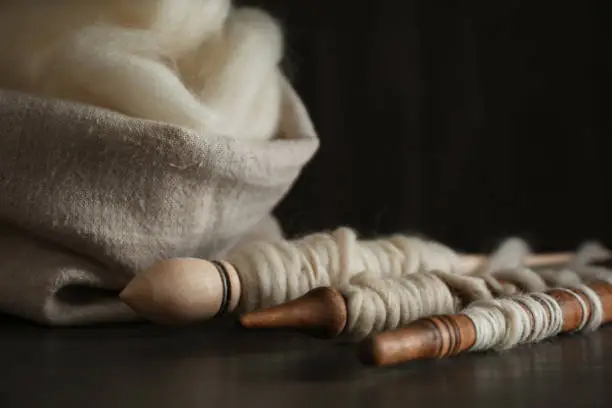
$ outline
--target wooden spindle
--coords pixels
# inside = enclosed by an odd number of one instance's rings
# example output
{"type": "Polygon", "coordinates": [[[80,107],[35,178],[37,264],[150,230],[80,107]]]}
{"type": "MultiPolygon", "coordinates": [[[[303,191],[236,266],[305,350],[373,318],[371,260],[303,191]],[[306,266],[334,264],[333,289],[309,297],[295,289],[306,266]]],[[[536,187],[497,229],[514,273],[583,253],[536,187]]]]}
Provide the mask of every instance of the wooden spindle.
{"type": "Polygon", "coordinates": [[[240,319],[241,326],[251,329],[265,328],[269,329],[274,328],[293,329],[313,337],[324,338],[330,338],[338,336],[343,332],[347,321],[347,308],[345,300],[339,291],[330,287],[319,287],[292,301],[279,305],[242,315],[240,319]]]}
{"type": "Polygon", "coordinates": [[[237,307],[241,293],[241,286],[238,272],[234,266],[225,261],[213,262],[192,258],[175,258],[159,262],[149,269],[137,275],[123,290],[120,294],[120,299],[141,316],[157,324],[175,325],[192,323],[209,320],[214,317],[231,312],[237,307]]]}
{"type": "MultiPolygon", "coordinates": [[[[382,366],[400,364],[414,360],[429,359],[439,359],[455,355],[469,350],[473,345],[476,339],[476,328],[471,319],[461,313],[452,315],[436,316],[420,319],[404,327],[391,331],[380,333],[362,341],[359,347],[359,357],[363,364],[382,366]]],[[[592,312],[590,308],[584,310],[580,301],[568,291],[559,289],[553,289],[546,292],[558,302],[563,312],[563,326],[562,333],[575,331],[592,312]]],[[[604,282],[599,282],[588,285],[601,299],[604,311],[603,324],[612,321],[612,285],[604,282]]],[[[589,305],[589,301],[585,294],[579,290],[571,290],[580,297],[585,304],[589,305]]]]}
{"type": "MultiPolygon", "coordinates": [[[[314,337],[335,337],[341,335],[344,330],[337,330],[339,326],[345,327],[348,312],[346,303],[341,293],[330,287],[316,289],[290,302],[244,314],[241,318],[242,327],[253,329],[261,329],[265,328],[276,329],[282,328],[295,330],[314,337]],[[334,298],[333,303],[328,299],[334,298]]],[[[532,256],[526,262],[526,266],[543,267],[557,265],[569,262],[574,254],[564,253],[552,253],[532,256]]],[[[468,255],[463,258],[466,269],[474,268],[486,260],[478,255],[468,255]]]]}
{"type": "MultiPolygon", "coordinates": [[[[176,258],[161,261],[150,268],[137,274],[126,286],[120,294],[119,298],[142,317],[160,324],[187,324],[201,322],[234,311],[239,304],[242,288],[240,273],[234,265],[226,261],[210,261],[194,258],[176,258]]],[[[571,252],[533,255],[526,260],[526,266],[532,267],[553,266],[569,262],[575,254],[571,252]]],[[[472,270],[486,262],[488,258],[484,255],[473,255],[467,254],[461,256],[461,269],[472,270]]],[[[295,321],[289,327],[297,327],[299,322],[295,321]]],[[[607,254],[602,260],[608,258],[607,254]]]]}

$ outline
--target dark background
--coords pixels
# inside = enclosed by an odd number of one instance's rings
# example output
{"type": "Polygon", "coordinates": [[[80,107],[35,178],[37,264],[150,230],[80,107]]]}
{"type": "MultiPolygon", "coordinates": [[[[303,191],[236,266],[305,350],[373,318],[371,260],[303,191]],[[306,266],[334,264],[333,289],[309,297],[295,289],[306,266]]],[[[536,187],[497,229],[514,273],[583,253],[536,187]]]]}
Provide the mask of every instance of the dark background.
{"type": "Polygon", "coordinates": [[[608,53],[612,44],[605,2],[471,1],[380,0],[373,2],[258,0],[238,3],[262,6],[282,21],[287,37],[287,71],[310,112],[321,139],[321,148],[277,213],[290,236],[347,224],[367,236],[397,232],[418,232],[440,240],[460,250],[487,250],[508,234],[523,236],[538,250],[570,249],[585,239],[598,239],[612,245],[611,200],[605,193],[612,180],[610,157],[610,94],[608,53]]]}

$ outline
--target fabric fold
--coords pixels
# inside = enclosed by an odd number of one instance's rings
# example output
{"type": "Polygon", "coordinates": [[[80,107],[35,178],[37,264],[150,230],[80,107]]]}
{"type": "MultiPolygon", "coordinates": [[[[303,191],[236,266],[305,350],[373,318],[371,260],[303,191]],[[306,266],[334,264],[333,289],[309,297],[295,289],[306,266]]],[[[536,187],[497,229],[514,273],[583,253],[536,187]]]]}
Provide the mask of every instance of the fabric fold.
{"type": "Polygon", "coordinates": [[[136,316],[116,298],[116,293],[136,274],[160,259],[181,256],[215,257],[245,239],[278,238],[282,233],[271,216],[272,211],[288,192],[318,148],[318,138],[305,108],[291,86],[285,83],[283,113],[277,138],[267,141],[245,141],[219,135],[200,135],[189,130],[157,122],[142,120],[92,106],[0,90],[0,302],[0,311],[51,325],[77,324],[132,319],[136,316]]]}

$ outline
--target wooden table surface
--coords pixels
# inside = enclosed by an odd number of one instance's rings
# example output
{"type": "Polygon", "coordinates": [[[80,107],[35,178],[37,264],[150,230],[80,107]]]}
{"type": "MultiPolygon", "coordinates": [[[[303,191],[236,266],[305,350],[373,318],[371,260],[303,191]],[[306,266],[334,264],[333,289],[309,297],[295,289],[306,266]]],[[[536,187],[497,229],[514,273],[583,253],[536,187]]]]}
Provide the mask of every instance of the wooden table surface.
{"type": "Polygon", "coordinates": [[[71,408],[128,408],[281,407],[285,408],[320,407],[415,407],[440,405],[446,407],[602,407],[612,407],[612,326],[589,335],[566,336],[535,346],[518,348],[501,354],[471,354],[438,361],[424,361],[388,368],[363,367],[356,361],[353,347],[281,332],[244,332],[229,320],[195,327],[169,328],[144,324],[63,329],[44,328],[6,318],[1,318],[0,360],[4,377],[0,382],[0,408],[54,407],[71,408]]]}

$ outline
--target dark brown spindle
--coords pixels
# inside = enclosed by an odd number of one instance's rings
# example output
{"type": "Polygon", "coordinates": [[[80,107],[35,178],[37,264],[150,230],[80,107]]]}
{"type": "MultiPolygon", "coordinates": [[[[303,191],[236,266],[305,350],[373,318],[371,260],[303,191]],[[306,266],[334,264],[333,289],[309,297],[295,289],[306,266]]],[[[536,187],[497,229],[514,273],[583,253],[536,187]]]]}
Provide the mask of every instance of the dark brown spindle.
{"type": "MultiPolygon", "coordinates": [[[[343,331],[346,324],[347,314],[347,307],[343,296],[336,290],[330,287],[321,287],[313,290],[301,297],[287,303],[244,314],[240,320],[242,325],[246,328],[279,328],[294,329],[310,336],[331,338],[340,335],[343,331]]],[[[540,267],[557,265],[571,260],[573,253],[551,253],[545,254],[533,255],[526,260],[525,265],[531,267],[540,267]]],[[[465,269],[472,269],[485,262],[486,257],[479,255],[463,255],[462,259],[465,269]]],[[[455,293],[460,303],[467,303],[470,299],[462,299],[455,293]]],[[[521,289],[517,287],[515,292],[520,293],[521,289]]],[[[504,280],[498,280],[501,284],[504,280]]]]}
{"type": "Polygon", "coordinates": [[[344,298],[336,289],[329,287],[319,287],[292,301],[279,305],[245,314],[240,318],[240,322],[243,327],[251,329],[269,328],[279,328],[294,329],[314,337],[331,338],[340,335],[344,330],[347,320],[347,307],[344,298]]]}
{"type": "MultiPolygon", "coordinates": [[[[469,317],[459,314],[437,316],[420,319],[402,328],[378,334],[363,341],[360,345],[359,357],[364,364],[380,366],[399,364],[414,360],[442,358],[458,354],[469,350],[475,342],[476,336],[475,326],[469,317]]],[[[558,302],[563,312],[563,323],[562,333],[575,331],[583,320],[583,312],[591,314],[592,310],[589,306],[585,311],[580,302],[571,294],[564,290],[554,289],[546,292],[558,302]]],[[[603,323],[609,323],[612,319],[612,285],[604,282],[598,282],[588,286],[599,296],[603,306],[604,314],[603,323]]],[[[581,297],[585,304],[590,305],[588,299],[581,290],[571,290],[581,297]]]]}

